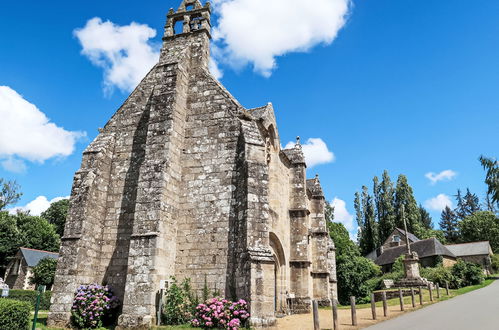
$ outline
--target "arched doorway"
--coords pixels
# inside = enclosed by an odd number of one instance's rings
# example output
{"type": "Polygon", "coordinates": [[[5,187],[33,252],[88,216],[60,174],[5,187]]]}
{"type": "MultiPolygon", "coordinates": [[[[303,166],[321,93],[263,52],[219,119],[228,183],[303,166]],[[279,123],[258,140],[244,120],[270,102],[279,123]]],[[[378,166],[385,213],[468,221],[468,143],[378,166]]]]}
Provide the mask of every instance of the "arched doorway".
{"type": "Polygon", "coordinates": [[[275,233],[270,232],[269,237],[270,246],[273,254],[274,260],[274,311],[277,313],[285,313],[286,309],[286,293],[288,289],[286,283],[286,264],[284,251],[281,243],[279,239],[275,233]]]}

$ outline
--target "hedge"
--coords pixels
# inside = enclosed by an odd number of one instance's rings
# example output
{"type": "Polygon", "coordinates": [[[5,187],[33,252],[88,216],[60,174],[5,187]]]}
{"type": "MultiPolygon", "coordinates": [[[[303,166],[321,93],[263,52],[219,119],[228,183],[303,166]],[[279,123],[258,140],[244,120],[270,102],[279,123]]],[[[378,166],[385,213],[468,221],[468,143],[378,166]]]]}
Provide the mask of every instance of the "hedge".
{"type": "Polygon", "coordinates": [[[8,299],[4,299],[0,298],[0,329],[17,329],[21,330],[25,329],[29,329],[30,320],[31,316],[31,306],[29,303],[25,302],[8,299]]]}
{"type": "MultiPolygon", "coordinates": [[[[27,302],[30,303],[33,309],[35,308],[38,291],[32,290],[9,290],[9,299],[27,302]]],[[[39,310],[48,310],[50,307],[51,291],[47,291],[42,294],[40,301],[40,305],[39,310]]]]}

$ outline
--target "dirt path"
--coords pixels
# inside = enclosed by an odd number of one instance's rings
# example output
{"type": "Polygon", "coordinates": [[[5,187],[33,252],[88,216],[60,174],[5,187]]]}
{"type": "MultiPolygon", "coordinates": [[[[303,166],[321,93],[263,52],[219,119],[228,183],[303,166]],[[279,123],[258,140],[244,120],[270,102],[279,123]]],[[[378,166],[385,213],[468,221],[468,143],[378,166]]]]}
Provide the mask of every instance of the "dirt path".
{"type": "MultiPolygon", "coordinates": [[[[389,312],[387,317],[383,317],[383,311],[382,307],[377,307],[377,321],[372,320],[371,308],[358,309],[357,314],[358,326],[352,326],[351,315],[350,309],[341,309],[338,311],[339,319],[339,328],[342,330],[346,330],[361,329],[389,319],[394,318],[404,313],[400,311],[400,306],[389,306],[388,309],[389,312]]],[[[293,315],[278,319],[277,325],[274,329],[307,330],[313,330],[313,318],[312,314],[300,314],[298,315],[293,315]]],[[[332,329],[332,314],[331,309],[319,309],[320,329],[332,329]]],[[[414,310],[411,306],[405,305],[405,312],[414,310]]],[[[421,308],[418,305],[416,309],[421,308]]]]}

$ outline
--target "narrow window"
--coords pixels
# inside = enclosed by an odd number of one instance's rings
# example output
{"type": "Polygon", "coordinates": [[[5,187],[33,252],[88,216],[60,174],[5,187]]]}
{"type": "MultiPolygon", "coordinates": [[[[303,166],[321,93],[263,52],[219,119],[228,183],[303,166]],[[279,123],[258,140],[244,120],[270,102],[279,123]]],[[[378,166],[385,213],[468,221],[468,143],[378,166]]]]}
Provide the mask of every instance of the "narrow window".
{"type": "Polygon", "coordinates": [[[174,28],[174,33],[175,35],[183,33],[183,20],[181,20],[176,22],[175,21],[174,28]]]}

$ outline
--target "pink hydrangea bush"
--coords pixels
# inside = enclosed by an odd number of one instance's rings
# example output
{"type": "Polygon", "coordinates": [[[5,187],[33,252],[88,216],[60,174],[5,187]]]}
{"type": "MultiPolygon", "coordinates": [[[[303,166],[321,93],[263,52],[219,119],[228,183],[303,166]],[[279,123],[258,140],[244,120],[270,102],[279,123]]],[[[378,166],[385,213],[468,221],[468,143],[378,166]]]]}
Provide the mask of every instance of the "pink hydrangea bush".
{"type": "Polygon", "coordinates": [[[203,304],[199,304],[196,308],[195,318],[191,321],[191,325],[195,327],[208,328],[217,328],[233,330],[239,329],[245,326],[249,317],[247,302],[242,299],[236,302],[233,302],[229,300],[217,297],[208,300],[203,304]]]}
{"type": "Polygon", "coordinates": [[[113,321],[119,302],[116,296],[115,297],[108,286],[102,286],[95,284],[91,285],[82,285],[78,288],[74,299],[71,313],[73,324],[80,328],[99,328],[113,321]]]}

